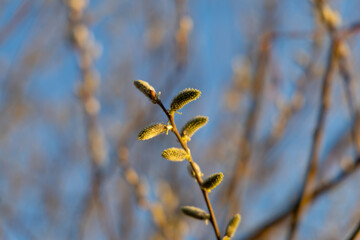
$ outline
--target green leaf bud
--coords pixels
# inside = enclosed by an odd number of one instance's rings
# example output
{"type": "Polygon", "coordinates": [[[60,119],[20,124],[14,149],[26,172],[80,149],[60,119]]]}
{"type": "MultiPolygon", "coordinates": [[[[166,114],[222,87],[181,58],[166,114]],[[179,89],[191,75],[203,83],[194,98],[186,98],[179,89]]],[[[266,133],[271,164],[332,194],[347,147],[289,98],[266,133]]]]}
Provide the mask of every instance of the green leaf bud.
{"type": "Polygon", "coordinates": [[[196,178],[195,176],[196,176],[195,172],[200,176],[203,176],[203,173],[202,173],[200,168],[198,164],[195,162],[193,162],[193,163],[195,167],[195,171],[193,169],[191,164],[189,163],[187,167],[187,169],[191,177],[196,178]]]}

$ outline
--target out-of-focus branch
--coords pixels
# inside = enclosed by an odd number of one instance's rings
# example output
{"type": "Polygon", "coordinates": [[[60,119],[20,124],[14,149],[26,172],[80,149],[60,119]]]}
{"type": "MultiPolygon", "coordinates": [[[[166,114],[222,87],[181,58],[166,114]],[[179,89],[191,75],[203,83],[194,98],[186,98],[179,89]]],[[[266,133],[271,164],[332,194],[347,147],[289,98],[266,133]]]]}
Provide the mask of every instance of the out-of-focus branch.
{"type": "Polygon", "coordinates": [[[308,61],[304,67],[304,72],[299,78],[296,82],[295,92],[293,94],[289,103],[282,106],[279,110],[278,118],[269,137],[265,141],[267,148],[270,148],[276,144],[280,140],[284,133],[288,124],[293,116],[301,109],[302,110],[304,93],[306,89],[306,85],[314,78],[315,72],[315,68],[314,66],[318,60],[321,53],[321,46],[320,41],[322,33],[318,28],[313,34],[306,33],[292,33],[292,32],[280,34],[275,34],[274,37],[284,37],[293,39],[293,37],[306,37],[310,36],[313,38],[311,50],[311,55],[308,61]]]}
{"type": "Polygon", "coordinates": [[[224,198],[230,203],[229,206],[228,212],[237,212],[242,209],[238,209],[242,204],[243,194],[246,190],[246,184],[251,163],[253,139],[258,121],[261,112],[261,108],[263,101],[266,77],[266,73],[268,68],[271,57],[271,51],[274,35],[272,31],[275,20],[274,15],[277,4],[275,0],[264,1],[265,8],[264,9],[264,16],[262,22],[263,28],[262,26],[263,33],[260,38],[258,45],[256,60],[253,77],[251,84],[250,94],[251,94],[250,104],[246,119],[245,121],[244,132],[240,138],[240,143],[239,150],[236,157],[237,158],[233,170],[230,181],[225,193],[224,198]],[[241,192],[236,195],[236,188],[241,178],[240,186],[239,188],[241,192]]]}
{"type": "Polygon", "coordinates": [[[353,81],[352,75],[350,69],[349,54],[349,50],[345,42],[340,42],[338,54],[339,56],[339,70],[340,74],[343,79],[343,83],[345,91],[345,94],[349,111],[351,117],[354,122],[351,134],[357,157],[357,159],[360,155],[360,134],[358,126],[359,126],[359,109],[357,105],[356,94],[354,94],[354,90],[356,90],[355,81],[353,81]]]}
{"type": "Polygon", "coordinates": [[[156,102],[159,105],[167,117],[172,127],[172,131],[178,140],[183,149],[186,151],[189,157],[189,164],[191,165],[192,169],[195,174],[195,178],[199,186],[208,209],[210,217],[209,220],[212,226],[217,239],[221,240],[221,236],[217,222],[212,205],[209,198],[207,190],[201,187],[203,182],[202,177],[198,171],[196,171],[196,167],[191,155],[190,150],[188,147],[187,142],[182,139],[174,120],[174,115],[169,114],[168,110],[166,109],[160,99],[156,102]]]}
{"type": "Polygon", "coordinates": [[[233,173],[232,178],[226,191],[226,195],[228,200],[231,205],[230,212],[233,212],[237,207],[238,202],[233,199],[235,195],[235,189],[238,182],[240,178],[246,175],[248,171],[248,167],[251,157],[251,147],[252,137],[255,130],[257,121],[261,106],[263,94],[265,75],[268,63],[270,56],[271,48],[272,34],[267,33],[263,36],[259,46],[257,63],[254,76],[252,90],[251,89],[253,99],[247,119],[245,125],[245,133],[241,140],[238,156],[234,169],[233,173]]]}
{"type": "MultiPolygon", "coordinates": [[[[327,193],[338,186],[355,173],[359,169],[360,165],[360,159],[357,159],[357,164],[342,170],[338,175],[317,187],[314,191],[312,201],[316,200],[319,197],[327,193]]],[[[294,212],[296,207],[296,202],[299,201],[299,197],[297,200],[289,205],[285,208],[279,213],[263,224],[259,227],[247,234],[244,239],[257,239],[268,230],[272,227],[280,223],[285,220],[288,216],[294,212]]]]}
{"type": "Polygon", "coordinates": [[[68,22],[70,35],[73,46],[78,51],[80,73],[81,71],[82,82],[79,88],[79,97],[83,106],[85,117],[85,121],[87,133],[89,154],[92,159],[91,166],[91,188],[90,192],[86,197],[84,210],[82,214],[80,239],[84,238],[86,224],[93,206],[97,207],[97,211],[103,229],[108,238],[113,240],[117,239],[116,234],[109,221],[103,201],[101,197],[101,187],[103,182],[103,178],[100,165],[104,162],[106,153],[103,133],[97,119],[100,106],[100,102],[96,99],[95,94],[98,87],[99,79],[98,75],[94,67],[94,61],[98,54],[98,47],[90,30],[84,23],[84,11],[87,5],[87,0],[67,0],[65,2],[68,8],[68,22]]]}
{"type": "Polygon", "coordinates": [[[306,210],[308,206],[312,201],[315,188],[317,173],[318,157],[323,136],[324,133],[325,123],[327,112],[330,107],[331,92],[332,80],[338,58],[337,54],[339,47],[339,39],[335,36],[336,28],[340,22],[340,17],[337,12],[333,11],[323,0],[316,0],[314,4],[315,13],[319,16],[321,22],[327,30],[331,40],[331,44],[328,57],[328,60],[323,79],[321,90],[321,103],[316,122],[310,153],[310,157],[306,168],[304,181],[302,184],[299,196],[300,196],[300,200],[296,202],[295,209],[290,222],[290,229],[288,237],[289,240],[294,240],[299,223],[299,222],[303,214],[306,210]]]}
{"type": "MultiPolygon", "coordinates": [[[[339,56],[339,72],[342,77],[349,111],[353,122],[353,126],[351,132],[352,139],[356,154],[356,160],[354,165],[349,167],[348,171],[344,171],[342,178],[346,178],[347,172],[351,171],[355,171],[360,165],[360,134],[359,130],[360,120],[360,114],[359,109],[357,105],[356,95],[353,91],[356,89],[355,82],[353,80],[350,68],[349,55],[349,50],[345,42],[341,42],[341,44],[338,52],[339,56]]],[[[342,37],[345,38],[359,31],[360,31],[360,24],[355,24],[342,34],[342,37]]],[[[355,228],[351,233],[349,240],[358,239],[360,238],[360,222],[359,220],[355,228]]]]}
{"type": "Polygon", "coordinates": [[[299,221],[313,197],[314,184],[316,183],[317,172],[318,156],[324,132],[325,122],[327,112],[330,106],[331,90],[331,85],[333,74],[335,70],[336,62],[336,50],[338,46],[338,42],[334,39],[332,39],[331,47],[330,47],[327,66],[325,71],[321,93],[321,105],[318,114],[313,137],[310,154],[310,159],[306,169],[305,176],[305,180],[301,188],[300,194],[301,198],[296,204],[296,208],[291,221],[291,225],[290,230],[289,239],[294,239],[297,228],[299,221]]]}
{"type": "Polygon", "coordinates": [[[192,19],[188,16],[184,14],[184,9],[186,6],[186,1],[184,0],[176,0],[176,7],[177,25],[178,23],[176,34],[175,33],[176,47],[177,67],[175,68],[181,68],[185,65],[187,64],[189,56],[189,36],[193,28],[193,24],[192,19]]]}
{"type": "Polygon", "coordinates": [[[119,146],[118,153],[118,159],[119,163],[122,167],[122,171],[124,175],[125,179],[129,185],[134,191],[137,203],[141,207],[145,210],[149,211],[162,239],[169,239],[180,240],[182,235],[177,235],[174,231],[171,226],[167,221],[165,214],[165,211],[160,203],[156,202],[152,203],[148,201],[146,194],[146,188],[144,183],[139,179],[138,175],[135,170],[131,166],[129,160],[129,156],[128,149],[124,146],[119,146]]]}
{"type": "Polygon", "coordinates": [[[351,24],[351,25],[340,30],[338,30],[338,34],[341,39],[341,40],[345,40],[350,37],[354,35],[355,34],[359,33],[360,29],[360,22],[358,22],[351,24]]]}
{"type": "MultiPolygon", "coordinates": [[[[360,160],[359,155],[356,160],[354,165],[348,166],[344,169],[339,172],[336,176],[324,183],[317,187],[316,188],[313,193],[313,201],[320,196],[335,188],[355,173],[359,169],[360,165],[360,160]]],[[[263,233],[284,220],[295,210],[296,205],[293,203],[288,206],[284,209],[278,214],[257,228],[247,235],[244,239],[256,239],[263,234],[263,233]]],[[[337,33],[337,37],[340,41],[360,31],[360,28],[356,27],[360,24],[353,24],[349,27],[345,28],[337,33]],[[350,31],[351,35],[348,34],[350,31]]],[[[354,129],[357,124],[354,120],[352,129],[354,129]]],[[[299,197],[296,201],[300,201],[299,197]]]]}

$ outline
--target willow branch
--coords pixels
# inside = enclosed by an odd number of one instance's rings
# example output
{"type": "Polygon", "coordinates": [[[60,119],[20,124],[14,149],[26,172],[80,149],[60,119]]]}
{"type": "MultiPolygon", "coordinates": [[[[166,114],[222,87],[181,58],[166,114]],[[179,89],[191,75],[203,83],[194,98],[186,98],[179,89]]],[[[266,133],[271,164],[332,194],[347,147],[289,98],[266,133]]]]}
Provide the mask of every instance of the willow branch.
{"type": "Polygon", "coordinates": [[[359,221],[356,226],[355,229],[354,229],[348,239],[347,237],[347,240],[355,240],[360,238],[360,221],[359,221]]]}
{"type": "MultiPolygon", "coordinates": [[[[352,120],[354,122],[351,133],[353,143],[356,153],[357,159],[360,155],[360,133],[358,128],[359,120],[359,111],[357,106],[356,105],[356,101],[355,96],[356,96],[353,91],[356,87],[351,75],[348,56],[342,56],[339,60],[339,70],[340,74],[343,79],[343,83],[349,112],[352,120]]],[[[345,43],[342,43],[343,46],[345,46],[345,43]]]]}
{"type": "MultiPolygon", "coordinates": [[[[352,85],[355,83],[352,78],[350,70],[348,52],[344,52],[345,55],[340,57],[339,64],[340,75],[342,76],[344,85],[348,108],[353,122],[353,126],[351,131],[351,135],[356,154],[357,161],[355,162],[354,166],[350,166],[350,170],[354,170],[359,167],[360,163],[360,133],[358,128],[359,124],[359,120],[360,114],[358,108],[356,104],[355,94],[353,93],[353,89],[357,87],[352,85]]],[[[354,229],[348,239],[351,240],[360,238],[360,222],[359,220],[354,229]]],[[[344,38],[349,36],[359,31],[360,31],[360,23],[356,24],[341,36],[345,37],[344,38]]]]}
{"type": "Polygon", "coordinates": [[[189,162],[195,174],[195,177],[199,186],[209,211],[210,217],[210,221],[212,225],[217,239],[221,240],[221,236],[219,230],[214,212],[210,201],[208,195],[207,191],[202,188],[201,185],[203,181],[201,177],[196,169],[194,162],[193,162],[191,154],[186,142],[181,138],[181,136],[178,131],[174,120],[174,115],[170,115],[169,113],[164,106],[160,99],[158,99],[157,104],[159,105],[166,115],[172,127],[172,131],[175,135],[182,147],[189,155],[189,162]]]}

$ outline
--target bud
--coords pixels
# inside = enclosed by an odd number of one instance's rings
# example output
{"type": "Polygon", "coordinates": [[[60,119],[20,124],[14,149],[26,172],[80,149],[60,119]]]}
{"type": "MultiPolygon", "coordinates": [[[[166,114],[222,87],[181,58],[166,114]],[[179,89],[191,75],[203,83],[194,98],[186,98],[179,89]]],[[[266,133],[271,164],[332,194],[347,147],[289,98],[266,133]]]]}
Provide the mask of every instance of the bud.
{"type": "Polygon", "coordinates": [[[206,178],[202,184],[202,188],[208,191],[209,192],[216,187],[222,182],[223,178],[223,173],[217,173],[210,175],[207,179],[206,178]]]}
{"type": "Polygon", "coordinates": [[[165,124],[159,123],[157,124],[156,124],[149,126],[141,131],[138,135],[138,139],[141,140],[146,140],[150,139],[167,131],[167,127],[165,124]]]}
{"type": "Polygon", "coordinates": [[[138,80],[133,82],[135,83],[134,84],[137,89],[138,89],[145,95],[155,104],[157,103],[158,99],[155,89],[148,83],[146,81],[138,80]]]}
{"type": "Polygon", "coordinates": [[[186,89],[182,91],[172,100],[170,107],[170,114],[172,114],[183,107],[190,102],[197,99],[201,94],[202,93],[198,90],[194,89],[186,89]]]}
{"type": "Polygon", "coordinates": [[[329,25],[333,29],[340,25],[341,21],[341,17],[338,12],[332,9],[327,5],[325,5],[322,7],[321,14],[324,22],[329,25]]]}
{"type": "Polygon", "coordinates": [[[344,42],[340,42],[336,50],[336,55],[341,59],[343,59],[349,56],[350,54],[350,49],[348,45],[344,42]]]}
{"type": "Polygon", "coordinates": [[[226,231],[226,234],[225,235],[230,238],[234,235],[241,220],[241,218],[240,214],[235,214],[228,224],[226,231]]]}
{"type": "Polygon", "coordinates": [[[193,164],[195,167],[195,172],[193,169],[191,164],[189,163],[187,167],[187,169],[191,177],[195,178],[196,174],[200,175],[198,176],[203,176],[203,173],[202,173],[200,168],[198,164],[195,162],[193,162],[193,164]]]}
{"type": "Polygon", "coordinates": [[[173,161],[182,161],[186,158],[188,154],[187,153],[184,149],[176,148],[171,148],[164,150],[162,153],[162,157],[168,160],[173,161]]]}
{"type": "Polygon", "coordinates": [[[185,124],[181,131],[181,135],[182,137],[185,141],[189,141],[194,133],[202,127],[206,125],[208,121],[208,117],[202,116],[197,116],[189,121],[185,124]]]}
{"type": "Polygon", "coordinates": [[[209,214],[203,210],[199,208],[192,206],[185,206],[181,208],[181,211],[186,215],[190,217],[192,217],[196,219],[202,220],[206,220],[210,219],[210,214],[209,214]]]}

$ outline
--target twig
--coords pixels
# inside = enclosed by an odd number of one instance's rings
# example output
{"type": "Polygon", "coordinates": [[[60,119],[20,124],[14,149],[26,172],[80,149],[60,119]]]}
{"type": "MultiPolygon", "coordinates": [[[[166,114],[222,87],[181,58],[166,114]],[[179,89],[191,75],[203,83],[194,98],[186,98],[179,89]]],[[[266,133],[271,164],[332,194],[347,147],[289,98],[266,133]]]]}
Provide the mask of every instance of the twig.
{"type": "Polygon", "coordinates": [[[260,113],[260,108],[262,101],[263,92],[265,77],[267,66],[270,56],[271,45],[271,41],[273,36],[270,32],[264,35],[259,47],[258,57],[257,64],[255,72],[254,80],[252,91],[252,95],[254,99],[247,118],[245,125],[245,133],[242,139],[239,149],[238,157],[234,169],[232,178],[227,189],[226,195],[233,208],[237,208],[236,204],[239,202],[232,199],[235,195],[235,189],[236,185],[241,177],[247,174],[248,168],[249,163],[251,158],[251,146],[252,138],[254,131],[256,127],[257,120],[260,113]]]}
{"type": "MultiPolygon", "coordinates": [[[[352,90],[355,86],[351,86],[356,83],[353,81],[351,76],[349,63],[347,49],[342,49],[346,52],[340,52],[340,56],[339,63],[339,70],[342,77],[344,86],[346,93],[345,93],[350,114],[353,120],[353,126],[351,132],[352,139],[356,154],[357,161],[356,161],[354,166],[350,166],[350,168],[348,171],[354,170],[359,167],[360,163],[360,133],[358,128],[359,124],[359,119],[360,115],[357,105],[356,107],[356,102],[355,95],[352,90]]],[[[360,31],[360,25],[359,23],[352,26],[349,30],[344,32],[342,36],[345,38],[359,31],[360,31]]],[[[359,221],[348,239],[351,240],[360,238],[360,221],[359,221]]],[[[345,43],[341,43],[343,47],[346,47],[345,43]]],[[[344,171],[344,176],[346,173],[344,171]]]]}
{"type": "MultiPolygon", "coordinates": [[[[346,55],[339,56],[339,70],[340,74],[343,79],[343,83],[345,90],[345,94],[350,115],[354,122],[353,127],[351,133],[352,139],[356,153],[357,157],[357,159],[360,155],[360,134],[358,129],[359,117],[359,112],[358,107],[356,104],[355,94],[353,93],[353,89],[356,89],[356,86],[354,86],[355,82],[353,80],[351,76],[350,68],[347,54],[346,52],[344,53],[338,53],[340,54],[344,54],[346,55]]],[[[346,48],[345,42],[344,44],[342,41],[341,45],[344,48],[346,48]]],[[[343,49],[343,51],[347,51],[347,49],[343,49]]]]}
{"type": "MultiPolygon", "coordinates": [[[[314,78],[314,67],[320,55],[321,50],[318,38],[319,39],[321,35],[321,31],[318,29],[311,35],[313,39],[312,43],[310,60],[304,67],[304,73],[300,76],[296,82],[296,89],[291,98],[290,102],[287,106],[282,108],[280,112],[277,120],[272,132],[268,138],[264,141],[266,146],[268,149],[275,145],[281,138],[285,131],[291,119],[298,111],[302,109],[301,99],[303,96],[306,89],[305,85],[309,82],[314,78]]],[[[291,37],[292,35],[290,31],[287,35],[286,33],[280,35],[276,34],[273,36],[277,37],[282,36],[291,37]]],[[[310,36],[310,34],[299,34],[294,36],[310,36]]]]}
{"type": "Polygon", "coordinates": [[[228,200],[230,204],[228,212],[238,211],[242,204],[243,193],[246,191],[246,183],[250,166],[252,155],[253,136],[255,135],[257,122],[260,114],[263,101],[263,94],[266,77],[266,73],[271,55],[272,42],[275,36],[274,32],[268,30],[273,28],[275,21],[274,15],[277,4],[274,0],[264,1],[265,7],[264,15],[262,20],[263,28],[263,32],[258,46],[256,63],[254,69],[251,92],[252,97],[244,128],[245,132],[241,137],[239,149],[231,180],[230,181],[229,186],[226,190],[225,196],[228,200]],[[243,180],[241,183],[239,196],[236,195],[236,186],[242,176],[243,180]]]}
{"type": "Polygon", "coordinates": [[[197,182],[198,183],[205,201],[210,215],[210,221],[213,227],[216,236],[218,240],[221,240],[221,236],[219,230],[214,212],[206,190],[201,187],[201,185],[203,181],[201,177],[196,169],[196,167],[192,159],[192,157],[189,149],[186,142],[181,138],[181,136],[178,131],[174,120],[174,115],[170,115],[169,113],[164,106],[160,99],[156,102],[161,108],[164,112],[169,120],[172,127],[172,131],[175,135],[183,148],[189,155],[189,162],[192,168],[196,178],[197,182]]]}
{"type": "Polygon", "coordinates": [[[360,238],[360,222],[358,222],[355,228],[347,240],[356,240],[360,238]]]}
{"type": "Polygon", "coordinates": [[[332,38],[331,46],[329,52],[328,61],[323,80],[323,83],[321,93],[321,105],[319,110],[312,142],[309,162],[306,169],[305,176],[305,180],[301,188],[300,194],[301,198],[296,204],[296,208],[291,220],[290,231],[288,239],[294,239],[295,235],[298,225],[299,220],[302,216],[307,206],[311,202],[313,195],[313,187],[316,181],[317,172],[318,156],[323,135],[324,131],[326,115],[328,110],[330,106],[331,88],[331,83],[336,63],[336,50],[338,46],[338,42],[336,39],[332,38]]]}
{"type": "MultiPolygon", "coordinates": [[[[360,159],[358,156],[356,162],[355,160],[355,165],[349,166],[344,169],[336,176],[330,180],[323,184],[322,184],[315,189],[313,193],[313,200],[321,196],[339,185],[358,170],[360,167],[360,159]]],[[[246,236],[244,239],[256,239],[271,227],[276,225],[286,219],[288,215],[294,212],[296,206],[295,204],[291,204],[280,213],[266,222],[246,236]]],[[[337,37],[341,42],[348,37],[360,31],[360,24],[352,24],[351,26],[344,29],[338,32],[337,37]]],[[[352,129],[354,128],[357,123],[358,122],[354,121],[352,129]]],[[[296,202],[301,201],[299,197],[296,202]]]]}
{"type": "Polygon", "coordinates": [[[355,22],[357,23],[354,23],[349,26],[344,28],[345,29],[338,30],[338,32],[340,36],[341,40],[345,40],[353,35],[358,33],[360,30],[360,22],[355,22]]]}
{"type": "MultiPolygon", "coordinates": [[[[314,191],[312,200],[314,201],[319,197],[325,194],[338,186],[355,173],[360,167],[360,159],[357,159],[356,164],[347,168],[343,170],[337,175],[330,180],[323,184],[317,187],[314,191]]],[[[295,211],[296,202],[300,201],[300,197],[296,201],[288,206],[275,216],[247,235],[244,239],[256,239],[271,227],[276,225],[284,220],[291,214],[295,211]]]]}
{"type": "Polygon", "coordinates": [[[326,115],[330,106],[332,77],[338,60],[339,39],[335,37],[336,32],[336,28],[339,22],[335,12],[325,12],[324,9],[326,7],[324,1],[319,0],[314,2],[314,9],[320,18],[322,25],[326,28],[331,41],[327,65],[326,68],[322,84],[321,95],[321,105],[318,113],[310,154],[310,158],[306,168],[305,179],[302,185],[300,193],[300,201],[296,202],[295,210],[290,223],[290,229],[288,237],[289,240],[293,240],[295,236],[300,219],[313,198],[314,187],[316,183],[317,171],[318,157],[323,136],[325,125],[326,115]]]}

